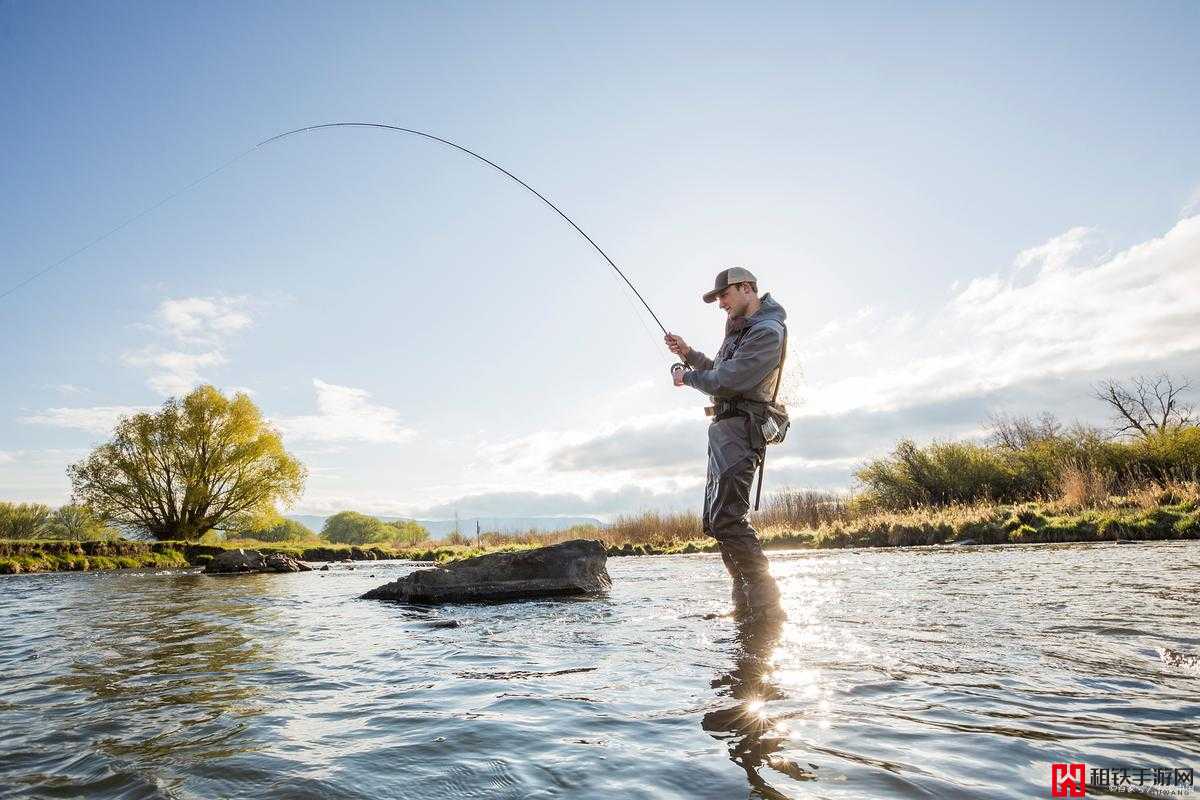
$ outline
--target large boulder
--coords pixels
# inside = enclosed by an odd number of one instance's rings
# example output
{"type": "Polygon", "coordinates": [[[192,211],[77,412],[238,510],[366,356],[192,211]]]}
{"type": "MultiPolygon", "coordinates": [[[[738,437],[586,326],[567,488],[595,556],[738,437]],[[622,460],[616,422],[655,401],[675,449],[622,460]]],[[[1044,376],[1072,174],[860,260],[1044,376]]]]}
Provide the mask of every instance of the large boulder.
{"type": "Polygon", "coordinates": [[[605,546],[599,541],[580,539],[526,551],[489,554],[450,563],[446,566],[419,570],[364,594],[362,599],[378,599],[427,604],[462,602],[513,600],[553,596],[585,595],[605,592],[612,587],[607,571],[605,546]]]}
{"type": "Polygon", "coordinates": [[[227,550],[214,556],[205,569],[206,574],[252,573],[280,573],[310,571],[311,567],[289,556],[279,553],[262,554],[259,550],[227,550]]]}

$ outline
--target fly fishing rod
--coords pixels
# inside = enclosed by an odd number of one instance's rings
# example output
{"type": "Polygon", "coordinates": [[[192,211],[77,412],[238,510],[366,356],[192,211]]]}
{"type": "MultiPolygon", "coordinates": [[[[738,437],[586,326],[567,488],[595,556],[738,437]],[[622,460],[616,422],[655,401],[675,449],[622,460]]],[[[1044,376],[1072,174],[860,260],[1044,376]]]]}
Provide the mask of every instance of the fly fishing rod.
{"type": "Polygon", "coordinates": [[[264,140],[231,159],[215,169],[164,198],[62,258],[11,287],[0,294],[0,300],[104,240],[141,218],[220,172],[251,153],[267,145],[294,135],[327,128],[375,128],[411,134],[449,146],[486,164],[519,184],[546,204],[577,231],[606,261],[634,294],[666,336],[670,334],[657,315],[629,278],[597,243],[572,219],[548,198],[519,177],[498,164],[470,149],[447,139],[419,130],[381,123],[355,122],[337,122],[307,126],[284,132],[264,140]]]}
{"type": "Polygon", "coordinates": [[[444,144],[473,157],[495,169],[519,184],[545,203],[578,232],[606,261],[632,291],[664,333],[668,335],[667,329],[628,277],[596,242],[587,233],[556,205],[544,195],[513,173],[487,158],[468,148],[446,139],[423,131],[379,123],[349,122],[336,122],[308,126],[285,132],[264,140],[255,146],[256,149],[290,136],[319,129],[348,127],[357,128],[377,128],[411,134],[444,144]]]}

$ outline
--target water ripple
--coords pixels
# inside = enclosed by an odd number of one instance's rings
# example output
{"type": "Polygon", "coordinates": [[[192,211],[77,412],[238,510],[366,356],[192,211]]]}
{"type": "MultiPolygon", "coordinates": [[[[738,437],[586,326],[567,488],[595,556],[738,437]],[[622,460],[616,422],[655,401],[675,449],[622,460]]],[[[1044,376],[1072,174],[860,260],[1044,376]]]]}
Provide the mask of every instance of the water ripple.
{"type": "Polygon", "coordinates": [[[434,609],[357,600],[359,594],[415,568],[411,564],[380,562],[365,570],[217,579],[185,571],[16,576],[0,580],[0,775],[0,797],[197,798],[551,798],[730,798],[1010,798],[1048,795],[1051,761],[1111,766],[1200,767],[1200,633],[1195,629],[1200,545],[1184,541],[1127,545],[1063,545],[772,554],[790,621],[774,630],[741,630],[725,617],[727,582],[719,558],[710,555],[613,559],[610,597],[434,609]]]}

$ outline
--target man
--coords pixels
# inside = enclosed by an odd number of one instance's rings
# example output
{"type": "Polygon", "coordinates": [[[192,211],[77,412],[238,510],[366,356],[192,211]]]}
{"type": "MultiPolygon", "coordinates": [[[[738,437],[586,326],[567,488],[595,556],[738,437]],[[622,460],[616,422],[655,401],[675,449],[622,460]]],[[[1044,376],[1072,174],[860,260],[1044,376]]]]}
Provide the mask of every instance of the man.
{"type": "Polygon", "coordinates": [[[750,426],[762,421],[762,409],[773,400],[781,376],[786,334],[784,309],[767,294],[758,297],[757,278],[746,269],[735,267],[718,273],[713,290],[702,295],[705,303],[717,302],[727,315],[724,341],[713,360],[689,346],[683,339],[670,333],[665,337],[668,348],[692,367],[693,371],[674,370],[674,384],[690,386],[713,397],[715,410],[708,434],[708,466],[702,522],[704,533],[716,539],[725,565],[731,577],[734,613],[742,618],[777,618],[782,615],[777,587],[754,528],[749,523],[750,489],[765,446],[750,426]]]}

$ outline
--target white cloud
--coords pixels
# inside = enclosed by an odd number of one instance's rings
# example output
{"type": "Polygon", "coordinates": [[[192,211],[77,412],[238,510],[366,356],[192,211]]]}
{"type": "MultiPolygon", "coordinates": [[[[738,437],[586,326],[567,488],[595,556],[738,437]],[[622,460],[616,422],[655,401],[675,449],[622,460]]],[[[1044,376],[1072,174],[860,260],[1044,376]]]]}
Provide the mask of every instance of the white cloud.
{"type": "Polygon", "coordinates": [[[317,393],[318,415],[273,418],[272,422],[287,436],[293,439],[324,442],[350,441],[372,443],[398,443],[409,439],[416,433],[403,425],[398,410],[372,403],[370,393],[363,389],[341,386],[314,379],[313,383],[317,393]]]}
{"type": "Polygon", "coordinates": [[[1092,232],[1080,227],[1018,256],[1012,277],[993,275],[976,279],[955,294],[940,313],[902,342],[880,341],[880,361],[892,365],[870,374],[845,376],[811,388],[808,394],[816,401],[799,410],[800,414],[827,414],[856,409],[889,410],[947,398],[976,395],[1036,379],[1109,369],[1114,370],[1200,350],[1200,228],[1199,216],[1180,221],[1167,234],[1088,264],[1094,253],[1092,232]],[[1036,265],[1038,273],[1029,280],[1018,282],[1021,273],[1036,265]]]}
{"type": "Polygon", "coordinates": [[[651,389],[655,387],[655,382],[647,378],[633,383],[625,387],[619,389],[613,392],[614,399],[623,399],[635,396],[651,389]]]}
{"type": "Polygon", "coordinates": [[[1181,210],[1179,216],[1181,220],[1196,215],[1200,215],[1200,184],[1193,191],[1187,202],[1181,210]]]}
{"type": "Polygon", "coordinates": [[[894,336],[898,336],[906,334],[913,329],[917,321],[916,315],[911,311],[906,311],[886,321],[885,328],[888,334],[894,336]]]}
{"type": "Polygon", "coordinates": [[[169,350],[164,350],[152,345],[139,351],[129,352],[122,355],[122,362],[128,366],[149,367],[153,373],[146,383],[154,391],[165,396],[185,394],[203,380],[201,370],[208,367],[219,366],[227,362],[224,356],[218,349],[200,353],[191,353],[169,350]]]}
{"type": "Polygon", "coordinates": [[[152,407],[140,406],[97,406],[81,408],[49,408],[32,415],[18,418],[19,422],[80,430],[96,434],[109,434],[120,418],[145,411],[156,410],[152,407]]]}
{"type": "Polygon", "coordinates": [[[13,452],[0,451],[0,463],[7,463],[16,460],[17,454],[13,452]]]}
{"type": "Polygon", "coordinates": [[[85,393],[88,391],[86,388],[67,383],[62,384],[44,385],[45,388],[50,388],[60,394],[71,396],[85,393]]]}
{"type": "Polygon", "coordinates": [[[252,323],[251,317],[244,310],[247,302],[245,297],[216,296],[212,297],[191,297],[164,300],[159,306],[155,316],[167,333],[181,342],[208,344],[216,343],[237,332],[249,327],[252,323]]]}
{"type": "Polygon", "coordinates": [[[247,310],[248,301],[246,297],[213,296],[201,297],[169,298],[160,303],[153,314],[154,324],[138,326],[151,333],[172,341],[171,345],[150,344],[138,350],[127,351],[122,356],[122,362],[128,366],[146,368],[151,372],[146,385],[157,393],[164,396],[185,394],[200,383],[209,381],[202,370],[226,364],[225,346],[232,335],[249,327],[253,322],[247,310]],[[194,347],[201,352],[189,352],[194,347]]]}
{"type": "Polygon", "coordinates": [[[991,275],[972,279],[964,290],[957,292],[951,302],[953,304],[965,304],[969,305],[984,301],[998,294],[1003,288],[1003,284],[998,274],[991,275]]]}
{"type": "Polygon", "coordinates": [[[1097,263],[1107,254],[1096,229],[1084,227],[1075,227],[1041,245],[1021,251],[1014,262],[1017,272],[1036,269],[1037,273],[1045,273],[1091,266],[1097,263]]]}
{"type": "Polygon", "coordinates": [[[832,337],[864,322],[872,317],[874,313],[874,309],[870,307],[862,307],[847,319],[840,318],[829,321],[814,333],[809,340],[813,342],[819,342],[832,337]]]}
{"type": "Polygon", "coordinates": [[[697,408],[630,416],[618,423],[603,424],[585,429],[544,430],[498,442],[481,444],[477,450],[494,475],[508,475],[528,481],[538,476],[558,478],[562,487],[563,473],[582,473],[594,479],[602,475],[610,479],[629,480],[635,478],[650,480],[661,479],[666,471],[675,472],[682,467],[703,466],[704,451],[703,436],[707,420],[697,408]]]}

